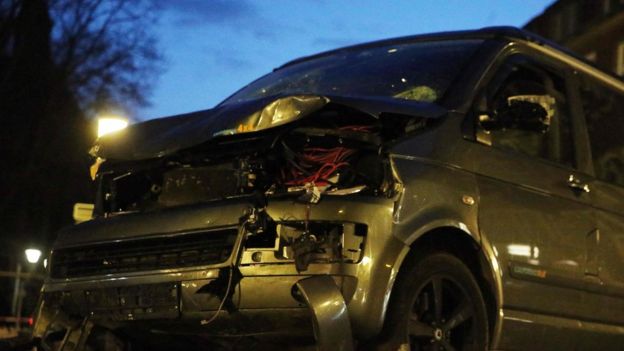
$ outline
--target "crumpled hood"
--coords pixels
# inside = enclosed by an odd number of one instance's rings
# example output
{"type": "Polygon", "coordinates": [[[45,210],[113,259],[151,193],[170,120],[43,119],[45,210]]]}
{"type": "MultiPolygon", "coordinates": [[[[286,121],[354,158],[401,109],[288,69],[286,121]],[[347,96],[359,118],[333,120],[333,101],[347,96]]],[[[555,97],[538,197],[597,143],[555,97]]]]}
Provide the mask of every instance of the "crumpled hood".
{"type": "Polygon", "coordinates": [[[352,97],[301,95],[281,97],[271,97],[234,104],[221,105],[216,108],[151,120],[133,125],[121,131],[109,134],[98,139],[91,150],[90,154],[104,159],[127,160],[138,160],[162,157],[206,142],[223,136],[257,132],[289,123],[310,115],[331,103],[348,106],[377,117],[382,113],[392,113],[417,116],[427,118],[438,118],[445,114],[446,110],[438,105],[431,103],[382,97],[352,97]]]}

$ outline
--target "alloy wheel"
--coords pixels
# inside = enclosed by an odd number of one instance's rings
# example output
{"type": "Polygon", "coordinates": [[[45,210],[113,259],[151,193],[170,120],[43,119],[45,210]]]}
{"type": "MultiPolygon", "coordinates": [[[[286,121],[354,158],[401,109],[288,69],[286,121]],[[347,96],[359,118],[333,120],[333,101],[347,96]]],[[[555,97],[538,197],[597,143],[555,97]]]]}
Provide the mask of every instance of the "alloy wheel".
{"type": "Polygon", "coordinates": [[[437,351],[474,350],[477,331],[474,321],[475,311],[469,296],[463,287],[452,277],[440,274],[436,274],[429,277],[420,287],[415,295],[407,324],[407,335],[412,350],[433,350],[437,351]]]}

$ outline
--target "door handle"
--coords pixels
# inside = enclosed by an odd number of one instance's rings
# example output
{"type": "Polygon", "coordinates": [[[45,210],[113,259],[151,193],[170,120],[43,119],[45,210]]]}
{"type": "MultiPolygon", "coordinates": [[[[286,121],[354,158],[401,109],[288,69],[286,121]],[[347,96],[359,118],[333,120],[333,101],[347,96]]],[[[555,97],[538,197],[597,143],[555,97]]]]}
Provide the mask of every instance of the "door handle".
{"type": "Polygon", "coordinates": [[[567,181],[568,187],[574,190],[583,191],[581,192],[589,193],[590,189],[588,184],[583,182],[578,178],[573,175],[570,175],[567,181]]]}

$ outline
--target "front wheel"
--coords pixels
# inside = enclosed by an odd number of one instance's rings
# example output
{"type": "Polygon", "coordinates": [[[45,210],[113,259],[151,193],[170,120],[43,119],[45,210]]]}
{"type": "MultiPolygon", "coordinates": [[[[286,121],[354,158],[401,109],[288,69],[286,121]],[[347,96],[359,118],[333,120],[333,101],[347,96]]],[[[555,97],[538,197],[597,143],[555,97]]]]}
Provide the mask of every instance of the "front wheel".
{"type": "Polygon", "coordinates": [[[447,253],[435,253],[424,257],[408,268],[397,283],[388,316],[393,342],[401,350],[433,350],[437,351],[470,350],[486,350],[488,345],[488,322],[484,300],[480,288],[471,272],[462,261],[447,253]]]}

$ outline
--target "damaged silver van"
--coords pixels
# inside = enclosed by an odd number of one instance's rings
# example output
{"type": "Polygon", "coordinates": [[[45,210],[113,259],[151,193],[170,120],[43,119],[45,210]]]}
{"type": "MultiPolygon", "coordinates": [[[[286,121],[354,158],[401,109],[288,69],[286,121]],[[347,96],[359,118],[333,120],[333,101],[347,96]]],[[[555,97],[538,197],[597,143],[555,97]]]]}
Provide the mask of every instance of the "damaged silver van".
{"type": "Polygon", "coordinates": [[[483,30],[435,34],[388,40],[340,49],[292,61],[241,89],[213,109],[148,121],[98,139],[92,150],[97,196],[92,220],[62,230],[52,249],[33,334],[43,350],[188,350],[317,348],[323,350],[516,350],[619,349],[624,342],[624,187],[624,83],[569,53],[526,32],[512,28],[488,28],[483,30]]]}

